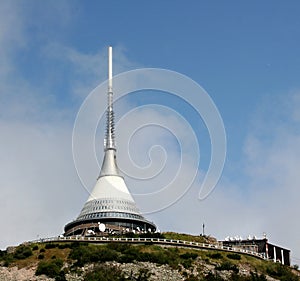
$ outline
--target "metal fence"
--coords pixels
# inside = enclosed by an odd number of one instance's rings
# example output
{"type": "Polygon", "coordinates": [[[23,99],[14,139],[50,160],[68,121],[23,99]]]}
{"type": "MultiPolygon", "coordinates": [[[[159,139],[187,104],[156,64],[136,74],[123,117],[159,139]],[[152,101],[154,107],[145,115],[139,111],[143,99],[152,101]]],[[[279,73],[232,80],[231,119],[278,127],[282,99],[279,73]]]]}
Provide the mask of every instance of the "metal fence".
{"type": "Polygon", "coordinates": [[[42,238],[30,242],[35,243],[60,242],[78,242],[101,243],[113,243],[111,242],[120,243],[128,243],[137,244],[142,243],[140,244],[148,243],[165,245],[185,247],[189,248],[200,249],[206,249],[224,251],[232,252],[237,253],[244,254],[256,257],[262,259],[266,259],[265,254],[255,252],[240,248],[229,247],[218,244],[211,244],[180,240],[169,239],[153,238],[130,238],[108,237],[95,237],[81,236],[77,235],[77,236],[60,237],[42,238]]]}

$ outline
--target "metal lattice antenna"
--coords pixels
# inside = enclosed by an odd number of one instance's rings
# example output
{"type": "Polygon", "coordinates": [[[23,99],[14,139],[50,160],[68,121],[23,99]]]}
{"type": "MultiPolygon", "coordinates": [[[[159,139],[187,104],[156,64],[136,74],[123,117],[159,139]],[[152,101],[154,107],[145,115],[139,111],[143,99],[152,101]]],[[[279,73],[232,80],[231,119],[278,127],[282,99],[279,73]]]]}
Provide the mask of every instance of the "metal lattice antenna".
{"type": "Polygon", "coordinates": [[[107,95],[108,101],[107,110],[107,114],[106,133],[104,141],[104,157],[99,177],[112,175],[116,176],[120,176],[120,175],[116,160],[116,151],[115,138],[114,129],[115,131],[114,122],[113,101],[112,78],[112,48],[113,47],[109,46],[108,51],[108,91],[107,95]]]}
{"type": "Polygon", "coordinates": [[[115,126],[114,121],[113,100],[112,79],[112,48],[113,47],[109,46],[108,51],[108,94],[107,115],[106,133],[104,143],[104,151],[111,150],[111,149],[116,150],[115,141],[115,126]]]}

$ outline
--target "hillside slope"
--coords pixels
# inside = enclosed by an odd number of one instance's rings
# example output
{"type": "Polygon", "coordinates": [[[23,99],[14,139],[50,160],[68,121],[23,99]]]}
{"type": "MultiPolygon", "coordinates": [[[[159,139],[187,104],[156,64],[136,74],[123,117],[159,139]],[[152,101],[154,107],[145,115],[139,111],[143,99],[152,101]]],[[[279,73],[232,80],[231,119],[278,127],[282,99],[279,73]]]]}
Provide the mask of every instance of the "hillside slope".
{"type": "MultiPolygon", "coordinates": [[[[175,280],[220,280],[247,280],[251,281],[268,280],[285,280],[292,281],[300,280],[299,272],[285,266],[246,255],[229,252],[210,250],[200,250],[185,248],[156,245],[149,243],[136,245],[125,243],[91,244],[84,242],[64,243],[27,243],[10,250],[0,252],[0,281],[27,280],[37,281],[46,280],[66,280],[70,281],[81,280],[91,281],[98,280],[175,280]]],[[[164,233],[165,237],[175,239],[183,239],[187,241],[208,242],[213,243],[215,239],[172,233],[164,233]]]]}

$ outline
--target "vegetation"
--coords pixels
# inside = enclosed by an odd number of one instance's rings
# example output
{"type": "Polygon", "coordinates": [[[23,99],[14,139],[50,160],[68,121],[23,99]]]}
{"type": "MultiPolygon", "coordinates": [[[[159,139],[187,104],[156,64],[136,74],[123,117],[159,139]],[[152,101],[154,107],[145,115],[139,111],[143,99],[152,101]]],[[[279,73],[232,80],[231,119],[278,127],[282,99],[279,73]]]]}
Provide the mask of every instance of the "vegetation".
{"type": "Polygon", "coordinates": [[[194,242],[203,243],[209,243],[216,242],[216,239],[206,236],[198,236],[186,234],[177,233],[173,232],[167,232],[163,233],[164,238],[168,239],[177,240],[181,240],[194,242]]]}
{"type": "Polygon", "coordinates": [[[236,272],[234,273],[238,273],[239,272],[239,268],[235,265],[228,261],[226,261],[220,264],[221,265],[216,266],[216,269],[220,271],[226,270],[236,272]]]}
{"type": "MultiPolygon", "coordinates": [[[[81,275],[85,281],[102,280],[138,280],[143,281],[148,280],[151,276],[151,272],[140,263],[139,273],[136,271],[129,276],[124,274],[118,267],[114,266],[109,262],[117,262],[121,264],[141,262],[150,262],[156,264],[157,266],[166,265],[173,269],[178,270],[184,279],[188,281],[217,280],[221,281],[225,280],[240,281],[267,281],[266,276],[270,276],[278,280],[286,281],[287,280],[292,281],[299,280],[299,277],[294,274],[295,270],[277,263],[265,261],[246,255],[230,252],[211,250],[197,250],[178,247],[160,246],[153,244],[141,244],[137,245],[133,244],[125,243],[91,244],[81,242],[71,243],[61,242],[63,243],[46,243],[22,245],[15,248],[13,252],[0,251],[0,264],[7,266],[17,266],[20,268],[32,265],[37,265],[36,275],[44,274],[58,281],[65,281],[65,273],[76,272],[81,275]],[[90,268],[88,273],[83,273],[82,267],[91,264],[95,265],[90,268]],[[250,268],[253,272],[248,272],[248,276],[244,276],[241,269],[245,268],[250,268]]],[[[192,240],[196,237],[192,236],[188,239],[183,234],[165,233],[154,238],[161,238],[179,240],[192,240]]],[[[197,237],[203,239],[208,239],[204,237],[197,237]]]]}
{"type": "MultiPolygon", "coordinates": [[[[256,273],[251,272],[250,275],[251,276],[243,276],[239,275],[236,273],[232,273],[230,277],[229,276],[229,280],[234,281],[267,281],[266,277],[262,274],[260,275],[256,273]]],[[[193,279],[195,280],[199,280],[220,281],[224,281],[225,279],[221,277],[218,273],[209,273],[205,278],[201,279],[193,279]]],[[[192,281],[192,279],[188,279],[186,280],[192,281]]]]}
{"type": "Polygon", "coordinates": [[[103,264],[99,264],[101,265],[98,265],[90,272],[85,276],[84,280],[87,281],[121,281],[126,280],[123,273],[116,267],[114,266],[110,266],[103,264]]]}
{"type": "Polygon", "coordinates": [[[51,278],[55,278],[56,281],[62,281],[66,280],[65,277],[65,273],[61,270],[63,265],[63,261],[59,259],[53,259],[49,261],[41,261],[38,265],[36,272],[36,275],[41,275],[43,274],[51,278]]]}
{"type": "Polygon", "coordinates": [[[278,263],[273,263],[269,265],[266,270],[267,274],[279,280],[286,281],[296,281],[300,279],[291,272],[290,268],[289,268],[278,263]]]}
{"type": "Polygon", "coordinates": [[[111,243],[105,246],[89,245],[80,245],[72,248],[69,257],[70,260],[75,260],[75,266],[82,266],[88,263],[97,262],[116,261],[122,263],[129,263],[137,261],[143,262],[147,261],[159,264],[167,264],[174,268],[179,268],[180,264],[186,268],[190,267],[198,255],[195,251],[188,251],[181,255],[179,254],[179,250],[176,248],[164,248],[157,246],[150,245],[148,246],[139,246],[128,244],[111,243]]]}
{"type": "Polygon", "coordinates": [[[38,259],[44,259],[44,255],[43,254],[39,254],[38,257],[38,259]]]}
{"type": "Polygon", "coordinates": [[[25,259],[33,254],[32,253],[31,247],[23,245],[21,245],[17,247],[13,255],[13,258],[16,259],[25,259]]]}
{"type": "Polygon", "coordinates": [[[223,255],[219,252],[214,252],[209,254],[208,253],[208,257],[212,258],[213,259],[222,259],[223,257],[223,255]]]}
{"type": "Polygon", "coordinates": [[[226,255],[228,256],[227,257],[230,259],[237,260],[241,260],[241,255],[240,255],[236,253],[230,253],[226,255]]]}

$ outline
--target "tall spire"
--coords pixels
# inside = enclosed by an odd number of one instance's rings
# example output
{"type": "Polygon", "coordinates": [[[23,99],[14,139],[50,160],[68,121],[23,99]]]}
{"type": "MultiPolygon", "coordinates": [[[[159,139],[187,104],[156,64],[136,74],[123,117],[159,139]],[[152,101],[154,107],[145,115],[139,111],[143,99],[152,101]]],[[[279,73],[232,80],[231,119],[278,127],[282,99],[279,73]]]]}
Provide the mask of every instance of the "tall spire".
{"type": "Polygon", "coordinates": [[[116,150],[115,141],[115,136],[114,129],[115,131],[114,124],[114,118],[113,103],[113,99],[112,78],[112,48],[113,47],[109,46],[108,51],[108,80],[107,109],[107,119],[106,130],[106,134],[104,142],[104,151],[106,151],[110,149],[116,150]]]}
{"type": "Polygon", "coordinates": [[[108,47],[108,73],[107,112],[106,110],[107,118],[106,131],[104,141],[104,157],[100,173],[95,186],[76,220],[69,223],[65,226],[65,236],[78,235],[89,235],[91,230],[96,235],[105,235],[99,226],[105,224],[106,228],[106,235],[112,231],[117,231],[117,233],[125,233],[130,229],[134,232],[149,231],[154,232],[156,228],[155,224],[145,219],[140,212],[134,200],[127,187],[123,177],[119,171],[116,160],[116,150],[114,130],[113,94],[112,79],[112,47],[108,47]]]}
{"type": "Polygon", "coordinates": [[[104,151],[105,153],[99,177],[103,176],[112,175],[120,176],[119,170],[117,166],[116,159],[115,131],[114,117],[113,104],[113,90],[112,83],[113,79],[112,70],[112,48],[110,45],[108,48],[108,84],[107,101],[107,105],[106,118],[107,116],[106,125],[106,132],[104,142],[104,151]]]}

